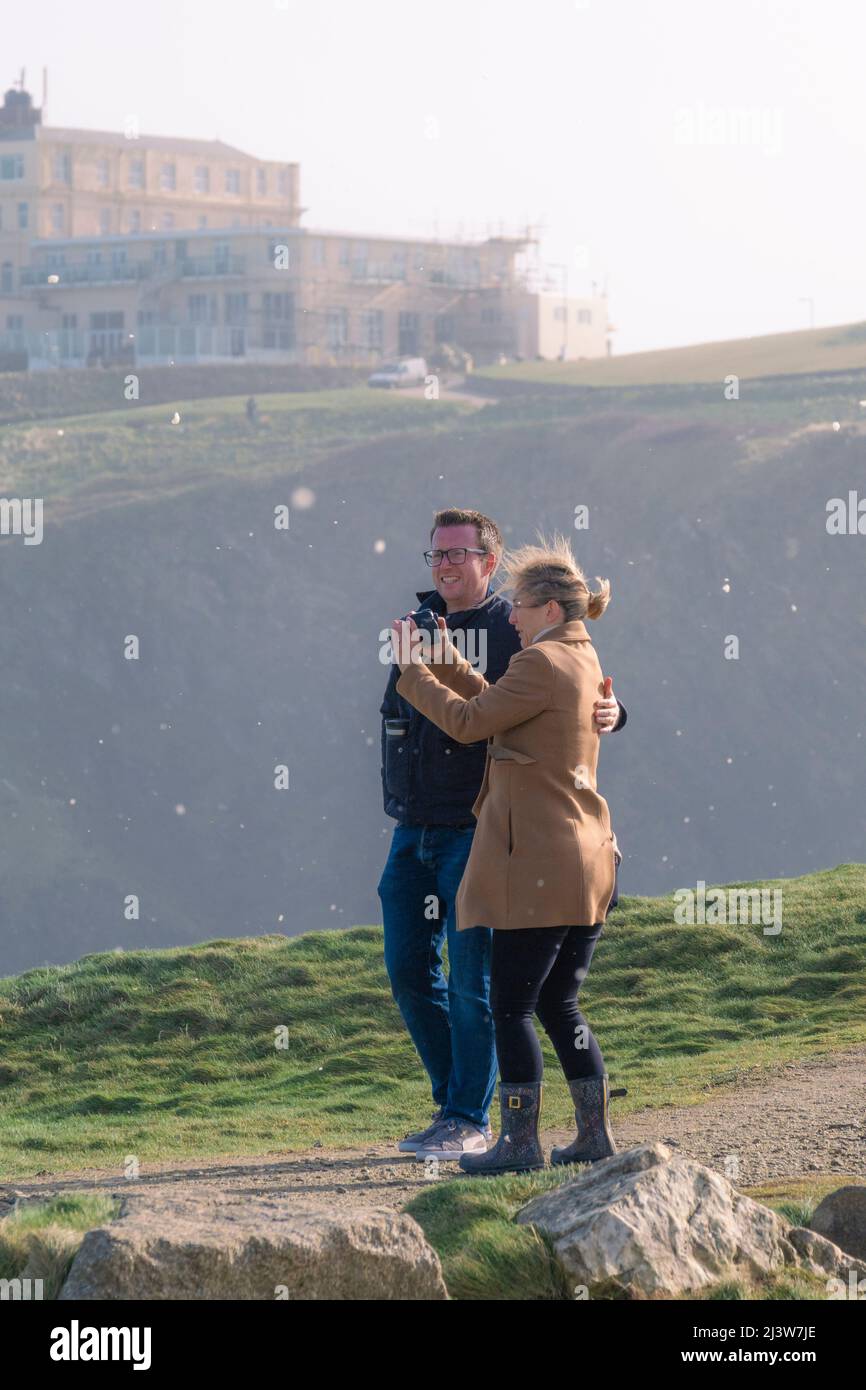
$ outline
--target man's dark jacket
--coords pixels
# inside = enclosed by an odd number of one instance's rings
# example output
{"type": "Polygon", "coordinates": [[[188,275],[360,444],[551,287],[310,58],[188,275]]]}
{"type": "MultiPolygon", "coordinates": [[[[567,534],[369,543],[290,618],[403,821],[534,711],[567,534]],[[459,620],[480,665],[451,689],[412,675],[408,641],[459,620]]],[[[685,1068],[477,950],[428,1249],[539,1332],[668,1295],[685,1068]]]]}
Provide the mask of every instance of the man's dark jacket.
{"type": "MultiPolygon", "coordinates": [[[[382,715],[382,775],[385,813],[407,826],[476,826],[472,808],[482,784],[486,758],[487,739],[468,744],[457,743],[395,692],[401,670],[393,665],[380,711],[382,715]],[[386,721],[403,721],[389,736],[386,721]]],[[[490,593],[479,607],[448,615],[444,599],[435,590],[417,595],[420,611],[428,609],[445,617],[449,630],[486,632],[486,666],[482,673],[491,684],[503,675],[512,656],[520,649],[520,637],[508,620],[512,604],[490,593]]],[[[472,641],[476,659],[484,654],[483,637],[477,636],[459,648],[471,660],[473,656],[472,641]]],[[[623,706],[616,729],[621,729],[627,720],[623,706]]]]}

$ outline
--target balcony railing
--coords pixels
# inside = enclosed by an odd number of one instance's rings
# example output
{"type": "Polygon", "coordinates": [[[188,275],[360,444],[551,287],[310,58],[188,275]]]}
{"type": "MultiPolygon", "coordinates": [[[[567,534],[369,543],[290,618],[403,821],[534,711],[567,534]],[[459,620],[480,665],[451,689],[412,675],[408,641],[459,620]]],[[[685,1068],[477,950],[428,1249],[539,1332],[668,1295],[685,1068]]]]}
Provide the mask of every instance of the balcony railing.
{"type": "Polygon", "coordinates": [[[102,264],[81,264],[41,265],[23,268],[20,273],[20,286],[25,287],[39,287],[55,284],[62,286],[83,285],[87,286],[114,283],[134,283],[159,277],[170,279],[237,277],[244,275],[246,268],[245,257],[232,255],[223,257],[185,258],[177,262],[147,261],[127,261],[102,264]]]}
{"type": "Polygon", "coordinates": [[[406,281],[406,268],[385,263],[361,262],[352,262],[350,269],[351,281],[367,283],[388,283],[406,281]]]}
{"type": "Polygon", "coordinates": [[[79,264],[27,267],[20,272],[20,283],[22,287],[47,285],[50,281],[61,286],[135,282],[150,278],[153,272],[152,262],[134,261],[100,265],[83,265],[79,264]]]}
{"type": "Polygon", "coordinates": [[[182,278],[238,276],[245,274],[245,257],[230,255],[217,257],[185,259],[180,262],[180,274],[182,278]]]}

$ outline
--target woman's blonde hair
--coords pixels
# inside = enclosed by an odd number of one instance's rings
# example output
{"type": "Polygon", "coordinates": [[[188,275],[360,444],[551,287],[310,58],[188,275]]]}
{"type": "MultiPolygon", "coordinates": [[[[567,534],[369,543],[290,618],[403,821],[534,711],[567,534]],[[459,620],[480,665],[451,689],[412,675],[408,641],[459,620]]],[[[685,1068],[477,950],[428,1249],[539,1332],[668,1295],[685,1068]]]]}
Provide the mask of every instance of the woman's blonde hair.
{"type": "Polygon", "coordinates": [[[594,592],[589,588],[582,569],[575,559],[568,539],[558,533],[547,541],[539,532],[538,545],[526,545],[504,554],[501,569],[504,580],[502,587],[506,592],[519,592],[534,604],[541,604],[553,600],[561,604],[566,622],[584,618],[598,619],[610,602],[610,582],[596,577],[601,589],[594,592]]]}

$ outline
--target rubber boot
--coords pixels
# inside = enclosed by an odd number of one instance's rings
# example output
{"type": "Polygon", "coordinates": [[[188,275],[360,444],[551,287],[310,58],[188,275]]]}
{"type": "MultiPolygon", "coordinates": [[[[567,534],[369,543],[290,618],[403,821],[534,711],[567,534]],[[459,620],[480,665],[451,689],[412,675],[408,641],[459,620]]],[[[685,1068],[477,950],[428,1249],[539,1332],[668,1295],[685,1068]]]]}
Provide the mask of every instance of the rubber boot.
{"type": "Polygon", "coordinates": [[[500,1135],[495,1145],[483,1154],[462,1154],[459,1160],[459,1168],[469,1174],[487,1175],[511,1172],[523,1172],[544,1168],[545,1161],[538,1135],[542,1093],[542,1083],[512,1084],[501,1082],[499,1089],[501,1120],[500,1135]]]}
{"type": "Polygon", "coordinates": [[[552,1149],[551,1164],[555,1166],[573,1163],[590,1163],[618,1153],[607,1121],[610,1092],[608,1073],[598,1076],[570,1080],[568,1084],[575,1107],[575,1119],[577,1127],[577,1137],[568,1147],[552,1149]]]}

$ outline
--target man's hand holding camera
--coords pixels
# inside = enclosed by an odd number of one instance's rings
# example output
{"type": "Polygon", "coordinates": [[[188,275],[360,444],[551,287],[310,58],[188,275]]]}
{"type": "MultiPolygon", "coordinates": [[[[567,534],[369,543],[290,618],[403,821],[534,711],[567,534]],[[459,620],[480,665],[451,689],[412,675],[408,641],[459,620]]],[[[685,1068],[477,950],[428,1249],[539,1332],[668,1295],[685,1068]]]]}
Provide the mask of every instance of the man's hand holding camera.
{"type": "Polygon", "coordinates": [[[436,665],[448,660],[447,649],[451,642],[451,636],[444,618],[424,609],[419,616],[422,621],[416,622],[412,613],[405,619],[393,620],[391,630],[391,644],[392,660],[403,672],[410,664],[423,665],[436,665]]]}

